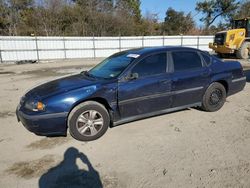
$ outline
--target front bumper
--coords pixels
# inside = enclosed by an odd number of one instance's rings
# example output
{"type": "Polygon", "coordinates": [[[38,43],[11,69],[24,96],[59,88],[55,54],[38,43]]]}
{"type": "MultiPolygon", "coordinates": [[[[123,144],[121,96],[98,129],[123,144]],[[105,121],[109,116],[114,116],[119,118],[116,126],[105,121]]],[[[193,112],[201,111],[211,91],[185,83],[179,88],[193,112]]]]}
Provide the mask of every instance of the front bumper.
{"type": "Polygon", "coordinates": [[[29,115],[25,113],[17,107],[16,112],[16,114],[18,121],[21,121],[25,128],[31,132],[35,133],[36,135],[49,136],[57,136],[61,135],[62,136],[66,136],[67,130],[67,112],[49,114],[35,115],[29,115]]]}
{"type": "Polygon", "coordinates": [[[209,48],[214,50],[215,52],[223,54],[231,54],[235,53],[235,49],[230,48],[223,45],[218,45],[214,43],[209,43],[209,48]]]}

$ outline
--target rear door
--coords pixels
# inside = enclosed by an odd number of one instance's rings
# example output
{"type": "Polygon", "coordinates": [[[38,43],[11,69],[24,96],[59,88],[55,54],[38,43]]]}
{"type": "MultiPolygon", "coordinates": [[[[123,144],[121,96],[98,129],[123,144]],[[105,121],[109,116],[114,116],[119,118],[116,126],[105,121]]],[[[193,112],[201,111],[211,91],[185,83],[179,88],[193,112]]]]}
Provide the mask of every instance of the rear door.
{"type": "Polygon", "coordinates": [[[173,70],[172,79],[173,83],[172,84],[172,91],[174,96],[173,99],[173,107],[183,106],[196,103],[201,103],[202,99],[205,89],[209,83],[210,76],[210,72],[209,68],[205,64],[201,56],[198,51],[192,50],[174,50],[171,52],[172,72],[173,70]]]}
{"type": "Polygon", "coordinates": [[[131,74],[135,73],[139,74],[137,79],[120,81],[118,85],[118,103],[120,111],[121,118],[125,118],[133,116],[137,116],[148,113],[164,109],[170,107],[171,103],[171,98],[170,94],[171,90],[171,80],[170,76],[167,72],[167,52],[160,52],[162,53],[153,54],[146,57],[137,63],[129,72],[131,74]]]}

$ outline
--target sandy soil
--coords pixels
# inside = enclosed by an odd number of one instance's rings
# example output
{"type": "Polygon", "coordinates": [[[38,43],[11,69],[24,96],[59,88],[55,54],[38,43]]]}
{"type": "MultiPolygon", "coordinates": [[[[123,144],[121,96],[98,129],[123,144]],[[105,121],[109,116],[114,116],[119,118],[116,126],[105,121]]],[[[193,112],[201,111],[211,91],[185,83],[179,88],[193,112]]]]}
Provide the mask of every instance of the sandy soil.
{"type": "MultiPolygon", "coordinates": [[[[90,187],[105,187],[109,188],[122,187],[153,187],[157,188],[168,187],[250,187],[250,74],[247,70],[248,83],[243,91],[228,98],[224,106],[220,111],[212,113],[203,112],[196,109],[188,109],[173,113],[126,124],[108,130],[103,137],[95,141],[86,143],[77,141],[69,137],[61,137],[49,138],[37,136],[27,131],[16,119],[15,110],[20,98],[28,88],[42,82],[63,75],[82,71],[96,64],[96,60],[77,60],[59,62],[18,65],[0,65],[0,146],[1,150],[0,157],[0,187],[33,187],[49,187],[47,182],[53,182],[53,187],[90,187]]],[[[250,62],[242,62],[246,70],[250,68],[250,62]]]]}

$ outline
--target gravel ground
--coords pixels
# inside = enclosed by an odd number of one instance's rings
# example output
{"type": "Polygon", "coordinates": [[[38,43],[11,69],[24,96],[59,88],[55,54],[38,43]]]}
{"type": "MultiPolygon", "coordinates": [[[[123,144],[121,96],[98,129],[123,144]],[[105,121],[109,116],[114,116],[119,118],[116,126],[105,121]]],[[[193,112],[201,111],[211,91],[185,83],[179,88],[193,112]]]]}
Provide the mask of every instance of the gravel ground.
{"type": "Polygon", "coordinates": [[[118,187],[153,187],[157,188],[166,187],[250,187],[250,61],[241,61],[247,74],[248,81],[244,91],[228,98],[223,108],[217,112],[209,113],[192,108],[173,113],[146,119],[122,125],[108,130],[102,138],[92,142],[79,142],[69,137],[59,137],[49,138],[37,136],[27,131],[16,119],[15,110],[20,98],[27,89],[39,83],[64,75],[82,71],[91,67],[100,60],[80,60],[57,62],[49,62],[34,64],[15,65],[11,64],[0,65],[0,124],[1,128],[0,135],[0,187],[32,187],[49,188],[47,182],[55,180],[52,187],[99,187],[113,188],[118,187]]]}

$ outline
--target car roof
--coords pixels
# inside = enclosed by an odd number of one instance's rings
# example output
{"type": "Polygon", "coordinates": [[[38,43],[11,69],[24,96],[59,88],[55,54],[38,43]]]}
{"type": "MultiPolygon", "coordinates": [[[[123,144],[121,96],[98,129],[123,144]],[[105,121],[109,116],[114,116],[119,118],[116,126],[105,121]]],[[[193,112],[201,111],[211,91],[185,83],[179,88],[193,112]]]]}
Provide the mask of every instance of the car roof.
{"type": "Polygon", "coordinates": [[[191,50],[200,51],[200,50],[193,48],[188,47],[174,46],[161,46],[159,47],[149,47],[137,48],[126,50],[127,53],[129,54],[129,53],[133,54],[144,55],[150,53],[158,52],[162,51],[175,50],[179,49],[186,50],[191,50]]]}

